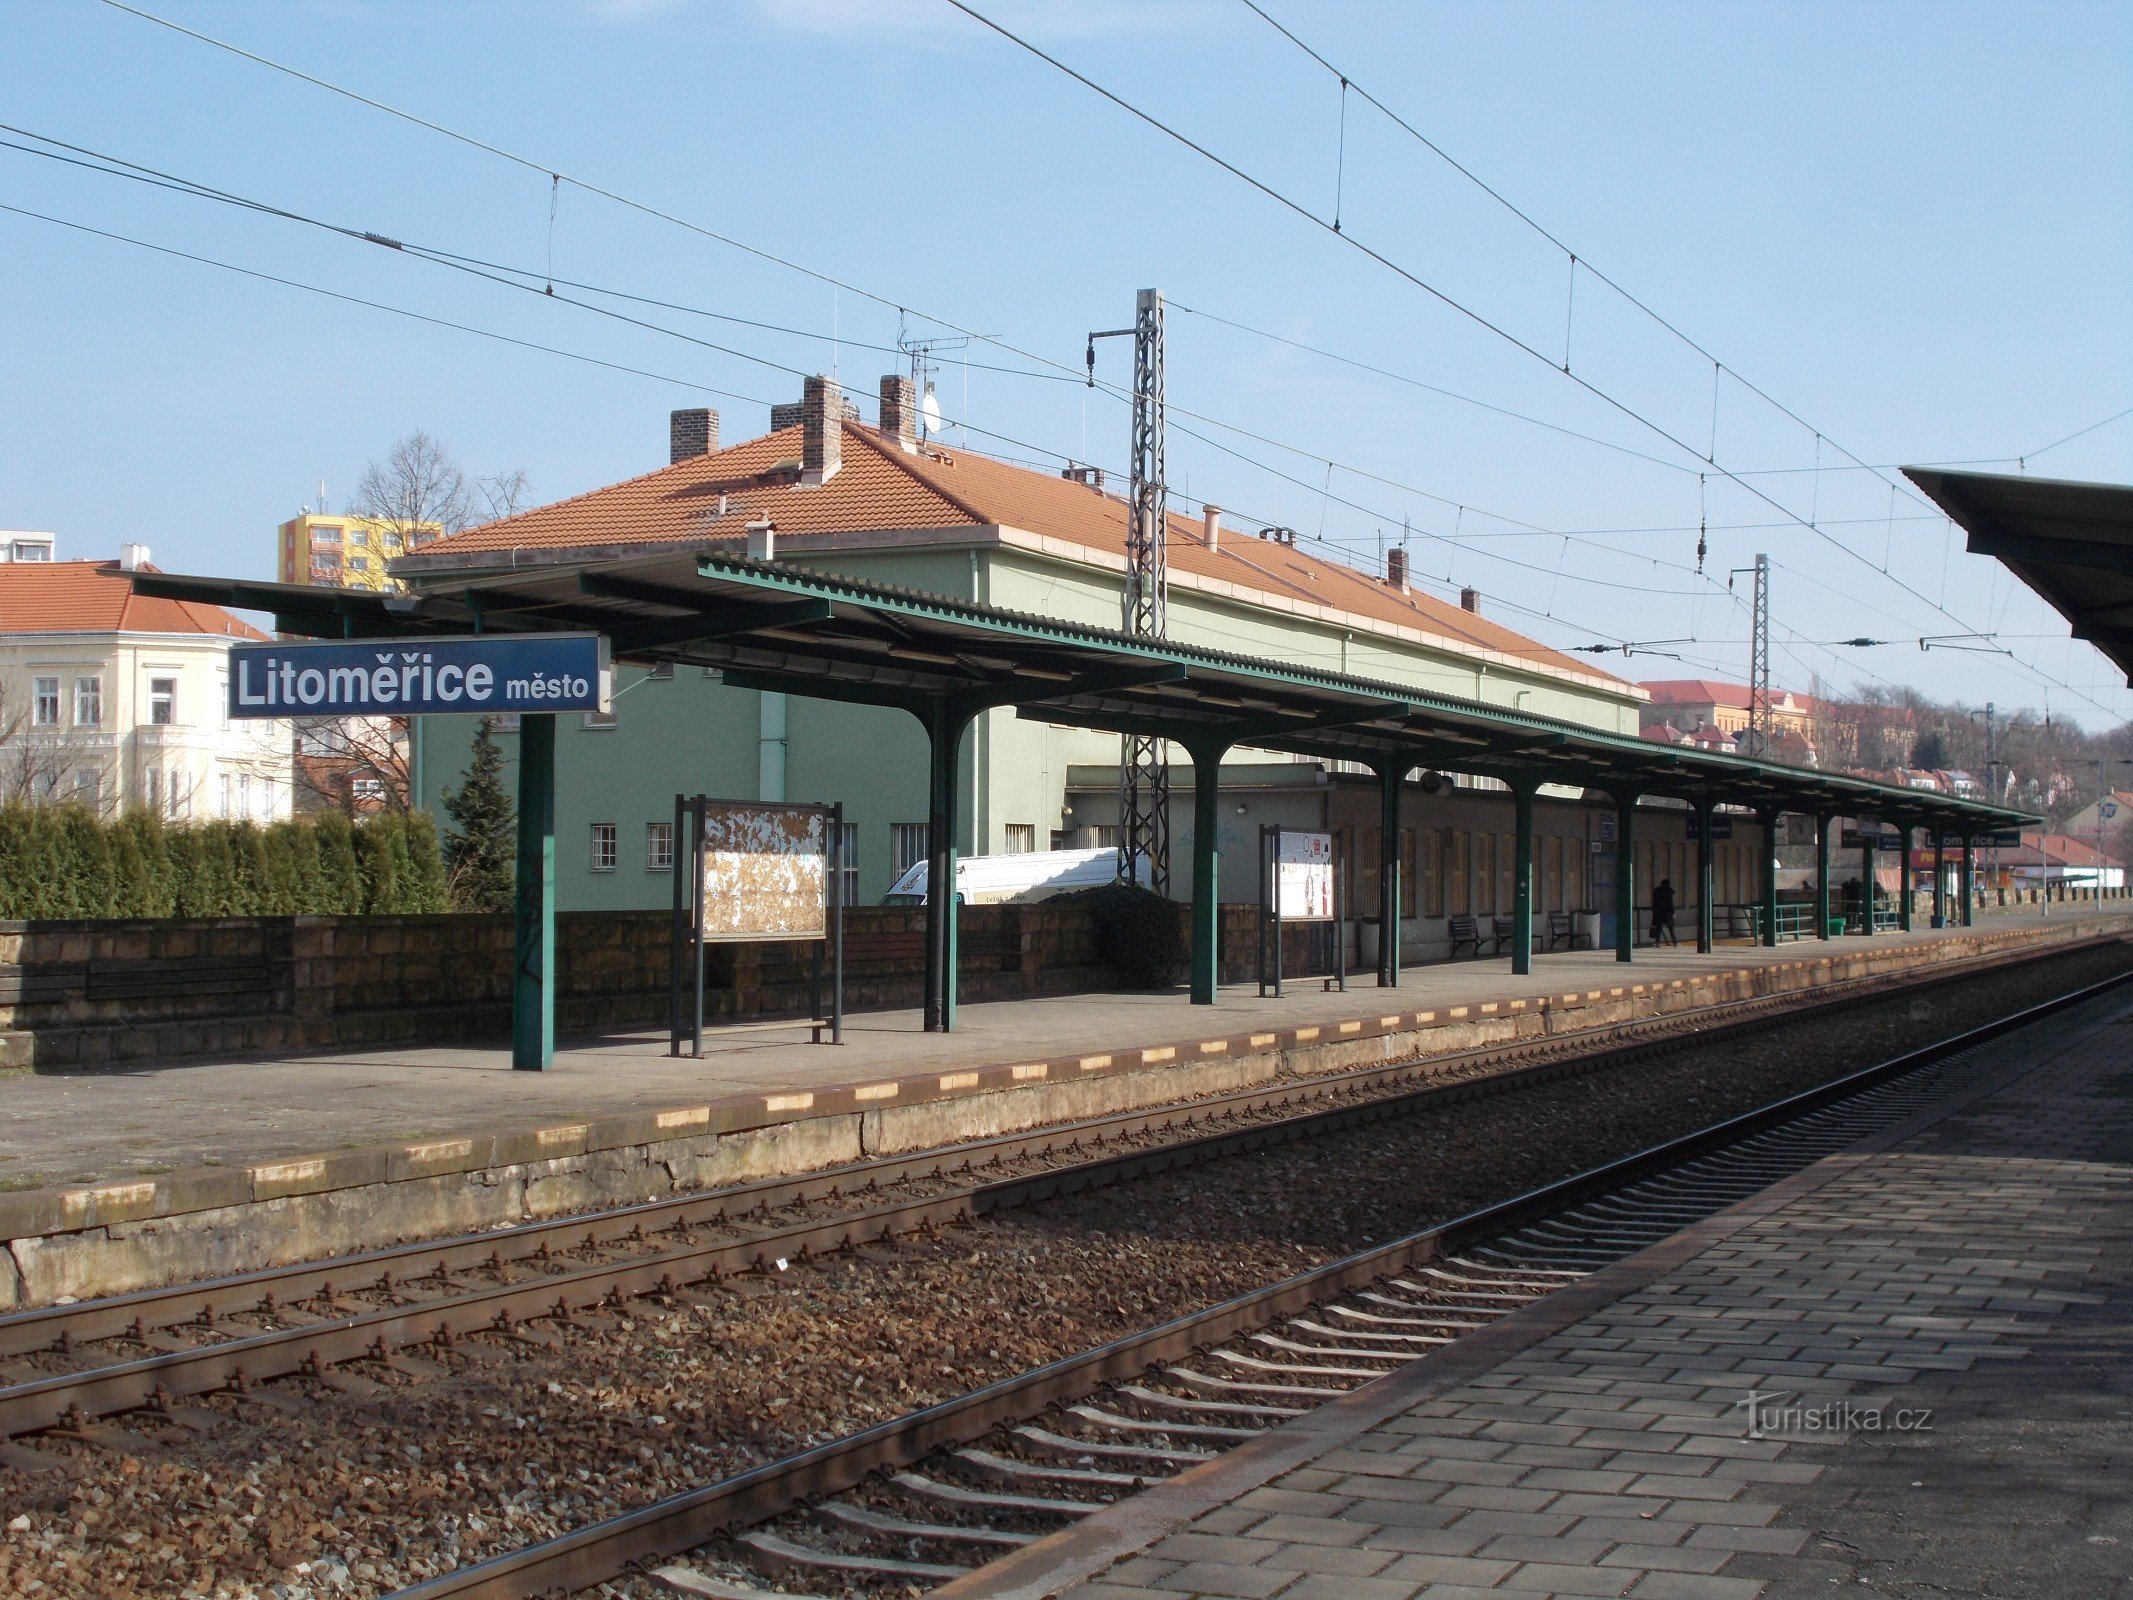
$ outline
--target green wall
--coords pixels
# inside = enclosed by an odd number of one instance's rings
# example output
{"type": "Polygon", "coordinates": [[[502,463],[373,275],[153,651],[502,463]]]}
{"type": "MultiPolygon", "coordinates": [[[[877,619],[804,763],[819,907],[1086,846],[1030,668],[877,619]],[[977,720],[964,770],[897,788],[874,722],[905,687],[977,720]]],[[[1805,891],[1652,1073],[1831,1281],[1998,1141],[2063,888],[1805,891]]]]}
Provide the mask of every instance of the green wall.
{"type": "MultiPolygon", "coordinates": [[[[675,793],[841,803],[858,831],[859,899],[876,903],[892,880],[891,828],[926,818],[926,747],[920,724],[902,711],[733,689],[695,667],[677,667],[667,680],[624,665],[617,668],[613,727],[588,727],[579,715],[559,716],[557,745],[558,903],[565,910],[645,909],[671,903],[670,874],[647,871],[647,824],[670,821],[675,793]],[[591,827],[596,821],[618,825],[617,866],[611,873],[591,870],[591,827]],[[773,728],[780,700],[785,718],[783,783],[764,747],[767,701],[773,728]]],[[[989,854],[1004,851],[1008,825],[1031,825],[1039,850],[1060,825],[1068,764],[1116,764],[1117,736],[1053,727],[1004,709],[984,714],[965,737],[959,783],[963,819],[959,851],[989,854]]],[[[1117,577],[1028,551],[973,547],[794,555],[801,562],[849,576],[1063,619],[1115,627],[1120,619],[1117,577]]],[[[1171,636],[1183,642],[1378,678],[1466,698],[1476,695],[1475,665],[1453,654],[1347,632],[1331,625],[1174,589],[1170,601],[1171,636]]],[[[1479,681],[1483,699],[1611,730],[1636,731],[1637,705],[1626,698],[1493,664],[1479,681]]],[[[432,717],[421,730],[419,802],[429,808],[462,777],[474,729],[471,719],[432,717]]],[[[515,779],[515,735],[498,736],[515,779]]]]}

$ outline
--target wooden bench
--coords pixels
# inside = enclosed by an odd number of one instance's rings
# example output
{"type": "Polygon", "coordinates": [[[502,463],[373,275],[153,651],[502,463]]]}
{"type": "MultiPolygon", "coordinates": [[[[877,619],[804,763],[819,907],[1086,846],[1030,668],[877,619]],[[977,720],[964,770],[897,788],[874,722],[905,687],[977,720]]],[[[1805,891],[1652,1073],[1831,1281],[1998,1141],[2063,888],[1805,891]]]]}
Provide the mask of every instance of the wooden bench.
{"type": "Polygon", "coordinates": [[[1513,945],[1516,937],[1514,917],[1496,916],[1492,921],[1493,937],[1497,951],[1501,953],[1513,945]]]}
{"type": "Polygon", "coordinates": [[[1558,944],[1573,950],[1577,948],[1579,939],[1584,938],[1589,948],[1591,943],[1590,936],[1580,932],[1572,913],[1558,912],[1549,915],[1546,949],[1558,948],[1558,944]]]}

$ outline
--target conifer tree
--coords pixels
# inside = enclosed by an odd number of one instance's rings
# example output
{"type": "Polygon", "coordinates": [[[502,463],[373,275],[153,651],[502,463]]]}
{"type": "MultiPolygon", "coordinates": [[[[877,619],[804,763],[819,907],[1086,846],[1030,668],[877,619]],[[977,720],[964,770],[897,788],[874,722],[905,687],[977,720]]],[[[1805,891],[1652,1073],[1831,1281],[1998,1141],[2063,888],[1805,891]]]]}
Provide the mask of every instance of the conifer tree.
{"type": "Polygon", "coordinates": [[[484,717],[474,743],[469,767],[461,786],[444,797],[441,805],[455,827],[444,839],[444,855],[454,907],[463,911],[504,912],[512,909],[515,884],[516,842],[515,807],[502,778],[502,753],[494,741],[491,720],[484,717]]]}

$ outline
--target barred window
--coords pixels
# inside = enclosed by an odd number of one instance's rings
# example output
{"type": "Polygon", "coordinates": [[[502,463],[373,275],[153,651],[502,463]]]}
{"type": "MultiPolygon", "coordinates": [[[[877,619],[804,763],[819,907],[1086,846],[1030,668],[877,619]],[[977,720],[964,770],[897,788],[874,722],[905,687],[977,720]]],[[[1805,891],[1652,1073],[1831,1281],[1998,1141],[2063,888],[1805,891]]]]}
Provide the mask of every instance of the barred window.
{"type": "Polygon", "coordinates": [[[647,870],[654,872],[672,871],[673,866],[673,824],[669,822],[653,822],[647,824],[647,870]]]}
{"type": "Polygon", "coordinates": [[[613,872],[617,867],[617,824],[610,822],[596,822],[591,825],[591,841],[590,866],[594,872],[613,872]]]}

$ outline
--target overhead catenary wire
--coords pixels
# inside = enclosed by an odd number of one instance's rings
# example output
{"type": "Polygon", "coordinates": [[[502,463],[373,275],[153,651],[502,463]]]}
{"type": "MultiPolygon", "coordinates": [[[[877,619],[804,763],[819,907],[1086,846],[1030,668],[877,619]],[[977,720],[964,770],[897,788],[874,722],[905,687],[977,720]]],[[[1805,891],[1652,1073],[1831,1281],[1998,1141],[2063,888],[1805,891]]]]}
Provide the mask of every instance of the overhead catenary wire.
{"type": "MultiPolygon", "coordinates": [[[[648,332],[661,333],[794,376],[805,376],[804,370],[733,346],[700,339],[657,323],[554,292],[556,283],[587,292],[773,332],[836,341],[838,334],[825,335],[575,280],[543,281],[540,273],[317,216],[2,122],[0,130],[56,147],[48,150],[0,138],[0,147],[98,173],[314,228],[351,241],[374,246],[619,321],[648,332]]],[[[1463,512],[1467,509],[1534,535],[1565,538],[1617,556],[1631,553],[1469,504],[1175,404],[1173,413],[1324,465],[1328,487],[1335,469],[1463,512]]],[[[1188,428],[1180,431],[1248,465],[1284,476],[1253,457],[1188,428]]],[[[1559,580],[1562,570],[1483,551],[1482,556],[1559,580]]],[[[1572,572],[1571,581],[1650,594],[1648,585],[1620,583],[1572,572]]],[[[984,369],[1021,377],[1052,378],[1050,374],[979,364],[984,369]]],[[[1689,570],[1643,553],[1633,554],[1655,566],[1689,570]]],[[[888,352],[891,346],[867,345],[888,352]]]]}
{"type": "MultiPolygon", "coordinates": [[[[908,311],[929,321],[1013,354],[1022,359],[1031,361],[1071,375],[1072,369],[1039,354],[1019,347],[1009,341],[967,327],[951,318],[944,317],[910,307],[899,298],[868,290],[834,274],[825,272],[774,252],[752,244],[668,211],[661,207],[641,201],[596,183],[575,177],[550,163],[539,161],[507,149],[490,141],[469,135],[435,120],[412,113],[373,97],[345,87],[312,73],[306,72],[200,31],[155,14],[139,6],[127,3],[127,0],[102,0],[103,4],[146,22],[249,61],[266,68],[281,73],[330,93],[337,95],[441,136],[458,142],[538,174],[550,182],[552,190],[565,183],[639,213],[676,226],[700,236],[714,241],[784,269],[792,271],[855,294],[885,307],[894,307],[901,312],[908,311]]],[[[1415,281],[1422,288],[1444,300],[1465,315],[1474,315],[1421,281],[1373,251],[1364,251],[1393,270],[1415,281]]],[[[1240,170],[1203,150],[1202,154],[1231,170],[1246,181],[1253,183],[1306,217],[1312,216],[1307,210],[1283,199],[1265,186],[1258,184],[1240,170]]],[[[1071,74],[1118,103],[1175,138],[1181,137],[1146,115],[1131,107],[1117,97],[1109,94],[1078,74],[1071,74]]],[[[1581,259],[1581,263],[1591,275],[1625,298],[1634,301],[1633,297],[1591,266],[1589,262],[1581,259]]],[[[950,0],[950,2],[997,31],[1005,32],[978,14],[973,8],[961,4],[961,0],[950,0]]],[[[1611,405],[1631,416],[1636,415],[1591,385],[1583,385],[1611,405]]],[[[1930,599],[1900,580],[1892,580],[1897,582],[1920,600],[1931,605],[1930,599]]],[[[1874,471],[1847,450],[1846,454],[1860,468],[1874,471]]],[[[1760,396],[1781,411],[1786,411],[1783,406],[1766,395],[1760,396]]],[[[1669,329],[1698,349],[1694,342],[1669,325],[1669,329]]],[[[1772,501],[1773,508],[1791,515],[1787,509],[1772,501]]],[[[1365,92],[1365,99],[1377,104],[1381,110],[1386,109],[1365,92]]],[[[1958,623],[1963,620],[1945,612],[1944,608],[1935,606],[1958,623]]],[[[1761,391],[1742,380],[1748,389],[1761,395],[1761,391]]],[[[1657,320],[1665,322],[1640,304],[1640,309],[1644,309],[1657,320]]],[[[1856,557],[1856,552],[1851,552],[1839,543],[1837,548],[1846,549],[1846,553],[1856,557]]],[[[1727,474],[1738,482],[1738,477],[1728,469],[1727,474]]],[[[1335,71],[1336,76],[1345,76],[1336,69],[1328,68],[1335,71]]],[[[1352,236],[1342,235],[1352,243],[1352,236]]],[[[1753,492],[1752,487],[1743,483],[1743,488],[1749,488],[1753,492]]],[[[1714,369],[1718,365],[1714,357],[1714,369]]],[[[1486,321],[1477,317],[1486,326],[1486,321]]],[[[1664,430],[1655,430],[1664,435],[1664,430]]],[[[1061,70],[1072,71],[1061,66],[1061,70]]],[[[987,437],[998,437],[989,433],[987,437]]],[[[2061,687],[2072,687],[2062,683],[2061,687]]],[[[1320,219],[1310,217],[1314,222],[1320,219]]],[[[1537,356],[1539,352],[1529,352],[1537,356]]],[[[1547,357],[1539,357],[1545,362],[1547,357]]],[[[1572,379],[1582,384],[1582,380],[1572,379]]],[[[1394,115],[1387,110],[1387,115],[1394,115]]],[[[1043,52],[1035,52],[1041,56],[1043,52]]],[[[1794,416],[1795,421],[1801,420],[1794,416]]],[[[1645,419],[1637,418],[1641,422],[1645,419]]]]}
{"type": "MultiPolygon", "coordinates": [[[[1322,230],[1458,315],[1553,371],[1562,371],[1552,359],[1520,336],[1356,236],[1352,229],[1335,233],[1325,219],[1298,200],[985,14],[966,0],[945,0],[946,4],[1223,171],[1298,218],[1322,230]]],[[[1716,356],[1709,356],[1714,368],[1713,438],[1710,452],[1698,452],[1676,434],[1599,385],[1572,371],[1562,377],[1676,448],[1704,456],[1714,470],[1774,510],[1814,532],[1841,553],[1878,573],[1881,569],[1857,551],[1802,518],[1716,460],[1717,381],[1728,370],[1716,356]]],[[[1891,572],[1883,576],[1935,611],[1966,628],[1971,624],[1935,599],[1891,572]]],[[[1813,426],[1737,374],[1742,385],[1806,430],[1813,426]]],[[[2068,681],[2038,674],[2060,688],[2079,694],[2068,681]]],[[[2109,715],[2111,709],[2090,698],[2090,702],[2109,715]]],[[[1703,347],[1674,331],[1698,351],[1703,347]]],[[[1852,461],[1862,459],[1845,449],[1852,461]]]]}

